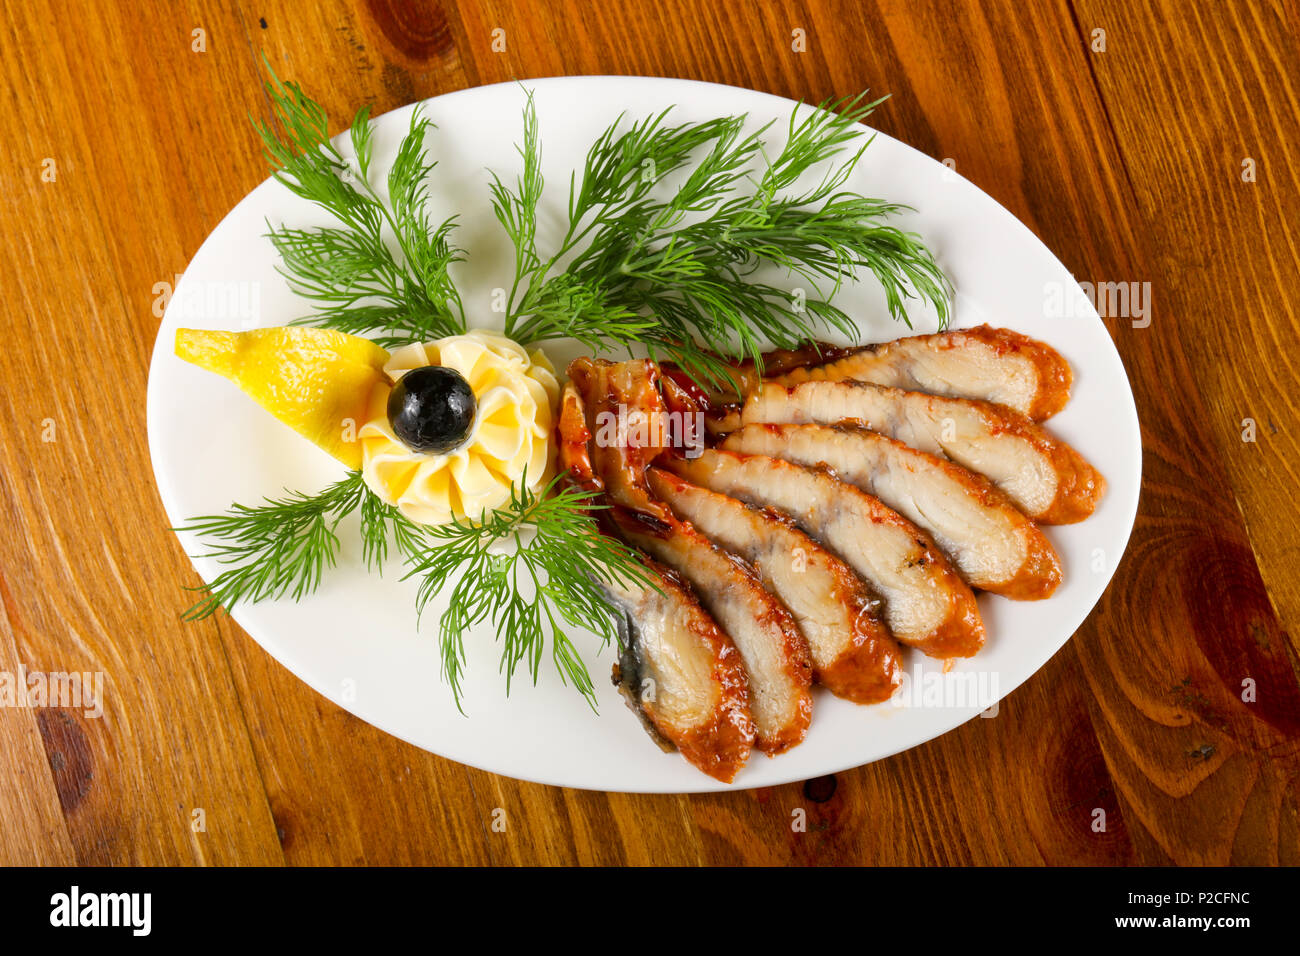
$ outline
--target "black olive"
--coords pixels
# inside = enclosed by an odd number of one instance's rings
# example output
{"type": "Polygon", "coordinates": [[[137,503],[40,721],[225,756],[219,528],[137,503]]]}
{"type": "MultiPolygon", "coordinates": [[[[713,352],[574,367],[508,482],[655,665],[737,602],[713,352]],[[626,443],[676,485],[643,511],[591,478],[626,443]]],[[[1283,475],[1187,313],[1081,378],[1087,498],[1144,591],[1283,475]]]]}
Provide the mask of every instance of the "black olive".
{"type": "Polygon", "coordinates": [[[412,451],[442,454],[451,451],[464,442],[471,432],[476,414],[476,398],[466,379],[454,368],[430,365],[408,371],[392,388],[387,404],[388,419],[394,433],[412,451]]]}

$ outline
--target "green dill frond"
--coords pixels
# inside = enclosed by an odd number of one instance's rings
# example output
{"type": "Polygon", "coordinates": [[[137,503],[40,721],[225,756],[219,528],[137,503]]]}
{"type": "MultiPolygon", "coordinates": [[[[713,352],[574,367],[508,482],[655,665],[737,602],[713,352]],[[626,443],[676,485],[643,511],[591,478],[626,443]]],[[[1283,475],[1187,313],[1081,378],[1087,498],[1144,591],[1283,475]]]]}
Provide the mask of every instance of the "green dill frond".
{"type": "Polygon", "coordinates": [[[322,307],[297,323],[333,328],[355,334],[377,333],[381,344],[398,345],[461,333],[466,330],[463,304],[450,270],[464,255],[451,241],[454,218],[435,225],[428,214],[428,181],[437,164],[428,158],[424,139],[433,126],[416,107],[386,181],[386,197],[372,184],[373,124],[366,106],[355,115],[350,136],[355,161],[345,157],[329,137],[325,111],[292,83],[280,81],[268,64],[266,88],[276,122],[253,121],[276,179],[294,194],[323,208],[339,221],[337,226],[306,230],[269,226],[268,236],[281,259],[280,269],[294,291],[322,307]]]}
{"type": "MultiPolygon", "coordinates": [[[[881,284],[891,316],[910,325],[907,303],[918,298],[932,303],[944,328],[951,315],[951,286],[919,237],[900,231],[888,221],[907,207],[846,192],[842,188],[869,143],[858,123],[881,102],[861,93],[790,118],[786,142],[772,158],[763,149],[768,126],[744,136],[744,115],[669,127],[666,111],[620,131],[622,117],[596,138],[580,178],[571,180],[567,232],[552,257],[543,261],[535,246],[535,233],[517,221],[508,230],[516,246],[516,285],[506,331],[527,344],[561,338],[602,339],[607,347],[644,346],[715,383],[725,358],[749,357],[759,363],[765,347],[792,348],[832,330],[854,338],[858,326],[832,302],[842,283],[868,270],[881,284]],[[819,184],[798,195],[786,195],[808,172],[846,152],[856,141],[859,148],[825,172],[819,184]],[[763,266],[777,266],[797,283],[792,290],[753,281],[753,272],[763,266]],[[671,190],[660,186],[667,174],[689,165],[689,173],[671,190]]],[[[524,157],[530,164],[535,122],[526,119],[524,157]]],[[[526,216],[526,207],[516,202],[516,219],[526,216]]]]}
{"type": "Polygon", "coordinates": [[[212,550],[201,555],[232,566],[218,575],[213,581],[198,588],[205,595],[182,615],[185,621],[203,619],[222,607],[228,612],[238,604],[290,596],[296,601],[318,588],[325,569],[335,567],[339,546],[335,530],[343,516],[357,509],[369,493],[359,472],[353,472],[315,496],[294,492],[281,499],[266,499],[258,506],[235,504],[224,514],[198,517],[176,531],[192,533],[209,542],[212,550]]]}
{"type": "Polygon", "coordinates": [[[598,582],[652,582],[646,569],[623,543],[600,534],[590,510],[599,508],[588,492],[564,486],[560,475],[536,492],[527,490],[525,477],[513,487],[510,503],[473,521],[464,519],[443,525],[424,527],[421,547],[408,560],[407,576],[420,579],[416,608],[422,613],[430,601],[445,592],[447,608],[440,617],[438,634],[444,674],[459,707],[466,656],[465,633],[484,620],[492,624],[501,644],[500,669],[506,679],[507,693],[521,664],[535,683],[549,635],[552,645],[552,658],[566,679],[595,706],[594,688],[579,655],[567,635],[567,628],[587,628],[607,643],[616,638],[616,616],[601,593],[598,582]]]}

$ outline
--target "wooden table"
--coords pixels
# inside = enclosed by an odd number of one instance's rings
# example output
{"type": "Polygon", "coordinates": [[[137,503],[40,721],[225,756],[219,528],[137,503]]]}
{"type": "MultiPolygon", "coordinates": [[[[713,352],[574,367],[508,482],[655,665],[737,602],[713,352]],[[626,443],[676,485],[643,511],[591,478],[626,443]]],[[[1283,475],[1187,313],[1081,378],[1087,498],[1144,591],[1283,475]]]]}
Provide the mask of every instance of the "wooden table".
{"type": "Polygon", "coordinates": [[[0,671],[106,671],[104,718],[69,710],[0,709],[0,863],[94,864],[585,863],[1295,864],[1300,861],[1300,703],[1295,636],[1300,633],[1300,417],[1292,403],[1300,357],[1300,65],[1294,5],[1259,3],[782,2],[418,3],[146,2],[6,4],[0,42],[6,98],[0,255],[4,294],[0,436],[0,671]],[[606,795],[527,784],[470,769],[404,745],[321,699],[226,620],[181,624],[179,586],[198,582],[160,507],[145,445],[145,389],[159,293],[230,207],[266,175],[246,113],[266,113],[258,76],[260,54],[322,101],[337,124],[368,100],[377,112],[467,86],[559,74],[652,74],[717,81],[815,100],[868,87],[894,96],[872,123],[962,172],[1028,224],[1083,282],[1149,283],[1150,319],[1107,318],[1137,395],[1145,449],[1142,506],[1130,547],[1102,603],[1065,649],[1004,702],[998,719],[976,721],[900,756],[807,784],[700,797],[606,795]],[[808,832],[792,831],[793,809],[806,809],[808,832]],[[506,832],[491,831],[493,809],[507,810],[506,832]]]}

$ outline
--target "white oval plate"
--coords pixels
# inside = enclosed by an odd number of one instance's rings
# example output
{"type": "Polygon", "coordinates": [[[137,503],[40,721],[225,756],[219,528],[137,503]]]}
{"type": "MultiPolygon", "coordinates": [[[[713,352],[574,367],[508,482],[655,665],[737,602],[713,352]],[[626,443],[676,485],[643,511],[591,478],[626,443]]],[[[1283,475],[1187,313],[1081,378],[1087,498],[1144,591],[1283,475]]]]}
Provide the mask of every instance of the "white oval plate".
{"type": "MultiPolygon", "coordinates": [[[[901,703],[859,707],[818,691],[811,731],[802,746],[771,760],[756,752],[731,788],[769,786],[837,772],[906,750],[960,725],[1028,679],[1068,640],[1100,598],[1124,550],[1136,514],[1141,468],[1140,433],[1129,381],[1106,329],[1065,268],[1029,230],[978,188],[909,146],[879,134],[846,187],[917,208],[898,222],[924,237],[957,287],[956,327],[989,322],[1041,338],[1061,351],[1076,372],[1073,400],[1047,427],[1080,450],[1108,478],[1109,490],[1097,512],[1083,524],[1047,529],[1065,566],[1065,582],[1052,599],[1034,603],[979,597],[990,640],[978,657],[958,663],[943,686],[936,663],[913,654],[901,703]]],[[[416,586],[391,567],[383,578],[365,572],[352,523],[344,521],[340,562],[317,593],[297,604],[288,600],[236,608],[235,619],[268,652],[321,694],[370,723],[421,748],[492,772],[549,784],[613,791],[694,792],[729,789],[653,745],[607,679],[615,654],[590,633],[575,636],[597,686],[599,715],[557,677],[547,656],[538,683],[519,678],[507,699],[493,629],[484,626],[469,637],[463,717],[440,677],[435,605],[418,631],[413,604],[416,586]]],[[[201,246],[171,298],[155,343],[148,390],[149,443],[159,490],[171,525],[289,489],[315,492],[343,474],[342,466],[273,419],[227,381],[180,361],[171,351],[176,327],[235,329],[281,325],[310,312],[310,305],[287,290],[265,224],[325,224],[324,215],[269,179],[238,204],[201,246]]],[[[444,95],[423,105],[437,127],[426,143],[440,162],[430,188],[433,219],[459,214],[458,242],[470,255],[457,275],[472,325],[500,328],[500,316],[491,312],[491,289],[509,283],[509,247],[489,207],[488,167],[513,183],[524,93],[518,84],[502,84],[444,95]]],[[[543,202],[543,243],[553,234],[563,214],[570,171],[581,166],[590,141],[623,110],[631,121],[673,105],[677,122],[747,112],[754,126],[776,119],[770,135],[779,138],[794,103],[772,95],[691,81],[625,77],[574,77],[528,81],[536,96],[547,185],[543,202]]],[[[874,281],[844,288],[836,302],[860,319],[863,342],[890,340],[908,331],[889,319],[874,281]]],[[[407,106],[377,119],[375,167],[384,176],[413,109],[407,106]]],[[[912,315],[917,331],[933,331],[935,316],[916,307],[912,315]]],[[[194,567],[208,581],[222,569],[213,559],[197,559],[194,567]]],[[[182,612],[189,598],[178,580],[176,593],[160,596],[182,612]]],[[[578,350],[547,348],[560,369],[578,350]]],[[[181,535],[188,554],[203,551],[196,539],[181,535]]]]}

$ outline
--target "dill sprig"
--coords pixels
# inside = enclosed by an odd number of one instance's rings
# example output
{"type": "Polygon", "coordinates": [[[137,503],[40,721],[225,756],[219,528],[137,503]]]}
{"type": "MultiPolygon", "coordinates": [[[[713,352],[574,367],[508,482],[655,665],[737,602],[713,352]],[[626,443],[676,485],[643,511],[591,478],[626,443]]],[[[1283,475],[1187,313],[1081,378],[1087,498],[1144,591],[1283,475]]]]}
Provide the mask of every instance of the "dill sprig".
{"type": "Polygon", "coordinates": [[[198,556],[216,558],[220,563],[232,565],[207,584],[195,589],[205,595],[182,615],[186,622],[205,618],[221,607],[229,611],[236,605],[290,595],[296,602],[319,587],[324,569],[335,566],[340,543],[335,531],[342,518],[362,505],[368,491],[359,472],[352,472],[315,496],[294,492],[281,499],[265,499],[261,505],[251,506],[236,503],[224,514],[203,516],[178,529],[212,541],[212,550],[198,556]]]}
{"type": "Polygon", "coordinates": [[[535,683],[549,638],[552,659],[563,681],[573,686],[595,707],[594,683],[566,628],[586,628],[607,643],[617,636],[616,615],[600,593],[598,582],[653,582],[634,554],[618,541],[599,534],[591,512],[600,508],[589,492],[563,486],[561,475],[536,492],[526,490],[526,476],[513,488],[510,503],[479,518],[435,526],[417,525],[371,492],[357,470],[314,496],[296,492],[252,507],[236,503],[224,514],[199,517],[180,529],[208,540],[212,549],[203,555],[232,566],[198,589],[204,596],[182,615],[186,621],[200,620],[222,608],[287,596],[299,600],[319,588],[325,570],[336,566],[340,545],[336,530],[343,516],[359,510],[362,553],[368,569],[381,571],[393,544],[408,567],[403,579],[418,576],[417,613],[451,584],[448,605],[438,624],[443,673],[460,708],[467,630],[487,620],[504,640],[501,662],[508,692],[521,661],[535,683]]]}
{"type": "Polygon", "coordinates": [[[888,218],[909,208],[842,190],[870,139],[804,193],[785,195],[805,174],[844,151],[863,131],[856,125],[879,104],[863,94],[826,103],[803,118],[791,115],[786,143],[773,158],[764,154],[764,137],[771,124],[744,136],[745,115],[669,126],[666,111],[621,130],[621,116],[591,146],[581,178],[570,178],[567,231],[553,254],[544,261],[536,250],[535,216],[540,186],[540,150],[531,95],[524,106],[523,176],[513,193],[496,181],[493,200],[516,248],[516,273],[506,321],[506,332],[527,344],[563,337],[622,346],[640,345],[671,358],[693,373],[711,378],[722,367],[716,356],[759,358],[765,347],[793,348],[828,328],[855,337],[857,324],[831,301],[845,279],[866,268],[882,283],[891,315],[909,325],[907,300],[919,297],[933,304],[943,327],[950,317],[951,287],[920,238],[888,224],[888,218]],[[809,288],[788,289],[752,280],[753,271],[764,265],[776,265],[809,288]],[[656,189],[670,175],[689,164],[689,173],[672,189],[656,189]]]}
{"type": "Polygon", "coordinates": [[[459,708],[466,659],[464,637],[469,629],[485,620],[492,623],[502,644],[500,670],[505,674],[507,691],[521,662],[536,683],[549,634],[552,659],[559,673],[595,707],[594,688],[589,674],[565,628],[586,628],[607,643],[617,637],[616,614],[601,593],[598,582],[640,582],[654,586],[646,570],[623,543],[599,533],[590,511],[604,507],[593,502],[592,493],[566,486],[559,475],[537,492],[529,491],[523,479],[513,487],[510,503],[473,521],[464,519],[443,525],[423,527],[423,548],[409,557],[407,577],[420,577],[417,606],[421,614],[430,601],[450,588],[439,625],[443,675],[451,687],[459,708]]]}
{"type": "Polygon", "coordinates": [[[369,491],[360,471],[350,471],[347,476],[313,496],[293,491],[278,499],[267,498],[256,507],[235,503],[224,514],[199,517],[177,529],[210,541],[212,550],[199,556],[216,558],[223,564],[233,565],[208,584],[195,588],[205,596],[182,615],[187,622],[204,618],[223,608],[228,612],[239,604],[290,596],[296,601],[318,589],[325,569],[335,567],[340,546],[336,530],[344,516],[359,511],[362,554],[368,569],[381,573],[393,542],[403,558],[419,552],[422,529],[369,491]]]}
{"type": "Polygon", "coordinates": [[[390,542],[396,545],[397,551],[405,561],[420,551],[423,531],[422,527],[404,516],[393,506],[386,503],[368,489],[360,504],[362,554],[368,570],[374,570],[380,573],[388,557],[390,542]]]}
{"type": "Polygon", "coordinates": [[[280,269],[294,291],[319,305],[318,312],[297,321],[370,337],[388,347],[461,333],[466,329],[463,305],[449,268],[464,256],[451,240],[455,217],[434,226],[428,211],[427,181],[437,163],[429,160],[423,143],[432,125],[417,108],[386,179],[386,198],[370,181],[373,152],[373,126],[367,106],[357,112],[349,135],[355,160],[347,159],[329,138],[326,112],[291,82],[281,82],[267,64],[269,78],[265,85],[276,124],[254,121],[276,179],[295,194],[320,206],[338,219],[338,226],[306,229],[269,226],[268,235],[281,259],[280,269]]]}

